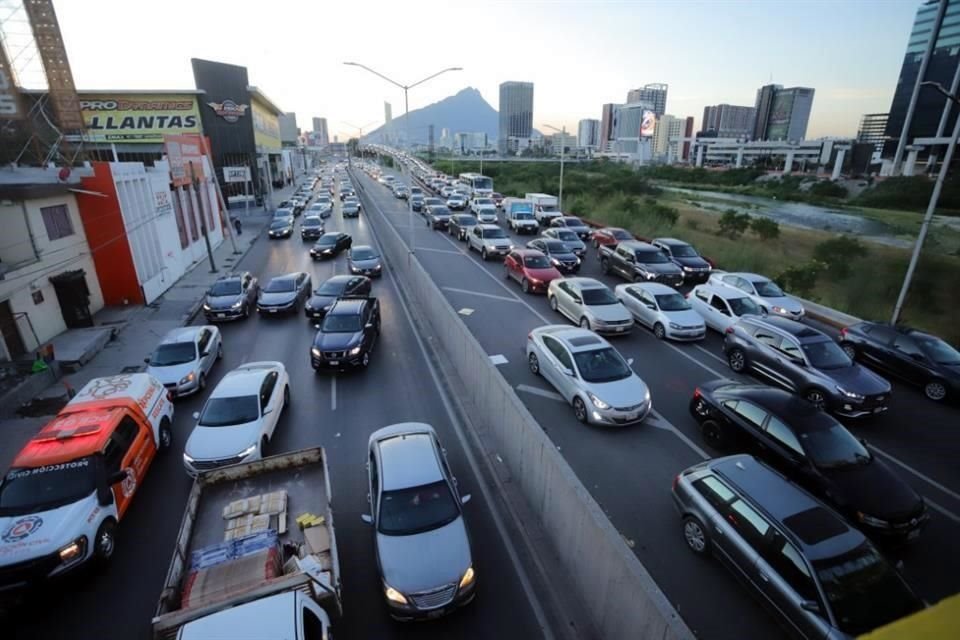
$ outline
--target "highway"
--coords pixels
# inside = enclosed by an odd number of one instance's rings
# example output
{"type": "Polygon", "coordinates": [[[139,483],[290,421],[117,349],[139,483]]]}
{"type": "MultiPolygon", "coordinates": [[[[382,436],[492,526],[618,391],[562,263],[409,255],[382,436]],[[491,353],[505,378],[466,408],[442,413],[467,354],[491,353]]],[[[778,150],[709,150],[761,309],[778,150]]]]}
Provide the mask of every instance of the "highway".
{"type": "MultiPolygon", "coordinates": [[[[548,638],[539,621],[545,619],[521,566],[515,565],[510,557],[524,557],[523,549],[516,549],[511,524],[498,515],[499,505],[488,503],[481,488],[484,471],[474,468],[431,370],[426,354],[404,309],[387,264],[385,277],[374,282],[373,293],[382,303],[382,333],[368,370],[340,375],[314,374],[308,358],[315,330],[302,314],[280,318],[252,318],[221,326],[225,356],[210,376],[210,391],[224,373],[247,361],[283,360],[291,379],[291,406],[281,419],[267,453],[280,453],[318,445],[325,446],[330,464],[333,504],[343,586],[344,617],[333,622],[337,638],[548,638]],[[478,585],[477,601],[452,615],[425,625],[393,623],[386,612],[374,557],[372,529],[360,520],[367,507],[366,453],[369,434],[384,425],[408,421],[425,421],[436,428],[463,493],[473,494],[464,515],[471,535],[478,585]]],[[[181,452],[206,394],[177,400],[174,444],[169,456],[158,458],[118,532],[118,548],[111,564],[100,575],[83,572],[56,584],[18,610],[12,629],[4,627],[4,638],[55,640],[62,638],[121,639],[149,638],[152,619],[191,484],[182,466],[181,452]]],[[[237,267],[256,274],[264,286],[271,276],[302,270],[312,275],[314,287],[330,276],[347,272],[346,255],[315,264],[308,255],[309,244],[299,240],[299,223],[292,239],[268,241],[265,234],[237,267]]],[[[327,220],[326,229],[351,233],[354,244],[376,244],[366,218],[343,220],[338,202],[332,217],[327,220]]]]}
{"type": "MultiPolygon", "coordinates": [[[[572,410],[545,380],[529,372],[523,351],[528,330],[544,324],[567,324],[567,320],[549,309],[545,296],[523,295],[515,282],[506,280],[499,259],[486,262],[442,231],[430,231],[420,214],[414,214],[413,245],[417,257],[492,359],[532,413],[693,631],[710,640],[777,637],[783,634],[774,617],[767,614],[717,561],[696,558],[685,546],[670,494],[671,481],[680,470],[716,453],[702,439],[687,407],[696,385],[720,377],[749,381],[729,371],[722,353],[722,337],[712,332],[698,345],[660,342],[641,326],[632,335],[611,340],[651,388],[654,412],[643,424],[621,429],[586,427],[575,420],[572,410]]],[[[917,390],[895,382],[890,411],[869,421],[847,421],[847,426],[926,498],[933,518],[917,543],[892,557],[902,561],[902,573],[922,598],[931,602],[960,591],[960,555],[955,551],[960,532],[960,447],[958,408],[932,404],[917,390]]],[[[407,204],[362,172],[354,170],[355,181],[363,187],[368,216],[379,233],[390,233],[385,223],[392,225],[409,245],[407,204]]],[[[579,275],[600,279],[611,287],[624,281],[602,275],[592,246],[579,275]]],[[[514,244],[523,244],[533,236],[519,236],[514,244]]]]}

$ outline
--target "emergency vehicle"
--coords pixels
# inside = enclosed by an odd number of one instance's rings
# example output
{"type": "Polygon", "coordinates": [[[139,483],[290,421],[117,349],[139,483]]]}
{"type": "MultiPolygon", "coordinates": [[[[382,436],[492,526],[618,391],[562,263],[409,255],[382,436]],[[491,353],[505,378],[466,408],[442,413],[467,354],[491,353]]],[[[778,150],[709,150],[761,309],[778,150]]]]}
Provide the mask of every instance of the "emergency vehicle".
{"type": "Polygon", "coordinates": [[[0,591],[20,588],[69,571],[90,560],[107,561],[114,553],[116,529],[142,482],[158,450],[169,450],[172,440],[173,404],[163,384],[149,374],[135,373],[93,379],[21,449],[0,484],[0,591]]]}

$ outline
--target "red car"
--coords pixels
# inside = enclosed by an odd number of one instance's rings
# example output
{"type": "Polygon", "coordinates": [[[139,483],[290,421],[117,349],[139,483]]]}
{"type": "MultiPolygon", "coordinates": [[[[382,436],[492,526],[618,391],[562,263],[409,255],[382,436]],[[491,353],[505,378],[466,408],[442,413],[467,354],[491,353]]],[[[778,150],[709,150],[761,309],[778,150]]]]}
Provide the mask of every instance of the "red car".
{"type": "Polygon", "coordinates": [[[522,289],[524,293],[545,292],[549,284],[553,279],[562,278],[561,274],[551,263],[545,254],[535,249],[515,249],[508,254],[504,260],[505,277],[514,279],[520,283],[522,289]]]}
{"type": "Polygon", "coordinates": [[[495,204],[498,209],[502,209],[502,202],[504,197],[501,193],[493,192],[490,197],[491,197],[495,204]]]}
{"type": "Polygon", "coordinates": [[[634,236],[629,232],[623,228],[611,227],[605,227],[593,231],[593,244],[594,248],[598,248],[604,246],[614,247],[624,240],[635,240],[634,236]]]}

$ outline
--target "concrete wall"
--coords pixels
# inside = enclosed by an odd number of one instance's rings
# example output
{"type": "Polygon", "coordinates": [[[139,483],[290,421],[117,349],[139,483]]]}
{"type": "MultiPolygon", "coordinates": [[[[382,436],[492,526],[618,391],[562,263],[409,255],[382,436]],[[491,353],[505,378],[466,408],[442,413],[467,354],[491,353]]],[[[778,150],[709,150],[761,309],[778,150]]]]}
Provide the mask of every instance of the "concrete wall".
{"type": "Polygon", "coordinates": [[[666,640],[693,639],[692,634],[545,433],[514,392],[416,258],[409,255],[396,229],[385,221],[370,199],[364,197],[364,206],[390,268],[402,283],[405,292],[430,322],[430,331],[468,390],[478,411],[470,415],[474,425],[488,436],[547,533],[570,581],[555,587],[572,589],[589,613],[598,637],[607,640],[635,638],[666,640]]]}

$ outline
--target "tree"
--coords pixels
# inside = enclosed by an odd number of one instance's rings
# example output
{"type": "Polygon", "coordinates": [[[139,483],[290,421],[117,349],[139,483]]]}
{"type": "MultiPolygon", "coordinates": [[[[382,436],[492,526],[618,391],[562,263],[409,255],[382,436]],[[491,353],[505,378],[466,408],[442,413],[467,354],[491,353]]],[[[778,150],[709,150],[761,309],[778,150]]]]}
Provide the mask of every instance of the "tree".
{"type": "Polygon", "coordinates": [[[756,217],[751,220],[750,225],[750,230],[763,240],[771,240],[779,237],[780,233],[780,228],[778,223],[770,218],[760,217],[756,217]]]}
{"type": "Polygon", "coordinates": [[[740,237],[748,228],[751,222],[751,217],[747,214],[742,214],[738,213],[733,209],[727,209],[722,215],[719,221],[719,228],[720,234],[732,239],[740,237]]]}
{"type": "Polygon", "coordinates": [[[809,298],[813,292],[818,278],[825,266],[823,263],[814,260],[809,262],[789,267],[774,278],[775,282],[782,288],[800,297],[809,298]]]}
{"type": "Polygon", "coordinates": [[[851,263],[866,256],[868,252],[867,248],[856,239],[848,236],[838,236],[817,244],[814,248],[813,253],[814,259],[824,264],[826,272],[832,276],[841,279],[847,277],[851,270],[851,263]]]}

